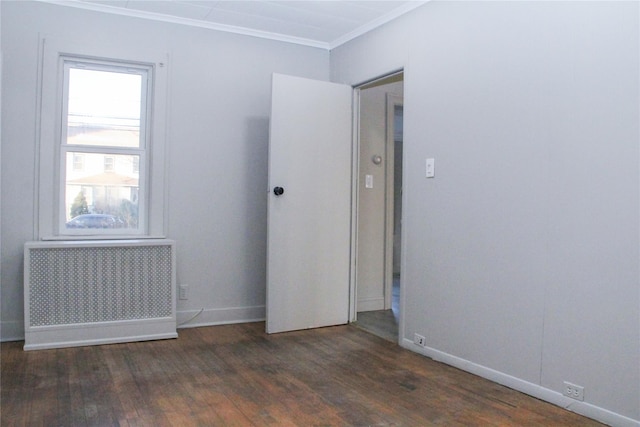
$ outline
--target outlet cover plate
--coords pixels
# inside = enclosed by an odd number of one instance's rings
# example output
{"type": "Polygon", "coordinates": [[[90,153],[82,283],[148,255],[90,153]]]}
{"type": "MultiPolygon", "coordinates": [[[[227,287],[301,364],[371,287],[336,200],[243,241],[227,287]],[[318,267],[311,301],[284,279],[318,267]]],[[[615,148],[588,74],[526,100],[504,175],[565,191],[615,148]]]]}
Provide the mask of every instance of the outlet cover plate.
{"type": "Polygon", "coordinates": [[[576,385],[566,381],[564,382],[563,393],[564,395],[573,399],[581,401],[584,401],[584,387],[582,386],[576,385]]]}
{"type": "Polygon", "coordinates": [[[185,285],[183,284],[178,286],[178,298],[181,300],[187,300],[188,298],[188,285],[185,285]]]}

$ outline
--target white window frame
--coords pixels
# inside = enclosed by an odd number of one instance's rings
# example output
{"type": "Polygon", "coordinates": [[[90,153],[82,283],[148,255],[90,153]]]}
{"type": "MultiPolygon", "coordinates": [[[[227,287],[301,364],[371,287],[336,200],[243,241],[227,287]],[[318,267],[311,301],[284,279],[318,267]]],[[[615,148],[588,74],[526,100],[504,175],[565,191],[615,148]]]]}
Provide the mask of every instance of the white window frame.
{"type": "MultiPolygon", "coordinates": [[[[40,240],[124,239],[137,238],[166,238],[167,204],[166,172],[167,168],[166,137],[168,83],[168,56],[165,52],[126,46],[118,46],[100,41],[71,41],[42,36],[40,45],[39,82],[39,124],[37,168],[38,174],[36,193],[36,215],[38,219],[34,233],[40,240]],[[104,152],[104,147],[82,146],[63,146],[62,141],[66,133],[66,108],[64,80],[65,68],[72,61],[77,61],[116,67],[129,65],[132,69],[143,68],[147,70],[147,122],[141,125],[141,143],[140,152],[139,194],[140,198],[139,229],[104,229],[70,230],[65,227],[64,184],[67,151],[87,152],[104,152]]],[[[117,147],[110,147],[107,154],[121,154],[129,150],[121,150],[117,147]]]]}
{"type": "MultiPolygon", "coordinates": [[[[66,184],[66,172],[67,153],[71,152],[83,155],[92,153],[104,154],[103,167],[104,172],[115,173],[116,167],[116,155],[135,155],[144,166],[149,144],[147,140],[148,135],[147,126],[148,122],[147,117],[151,114],[153,70],[149,66],[129,63],[99,61],[61,55],[63,74],[61,101],[62,105],[59,165],[60,172],[58,218],[58,228],[64,236],[94,236],[123,235],[123,229],[67,229],[65,225],[66,220],[67,206],[60,202],[65,200],[66,184]],[[142,77],[141,104],[142,109],[140,121],[139,147],[102,146],[98,145],[76,145],[68,144],[67,133],[68,101],[70,69],[81,69],[139,75],[142,77]]],[[[148,200],[145,196],[148,183],[146,174],[139,172],[139,194],[144,195],[138,199],[138,227],[134,229],[125,229],[125,234],[138,236],[146,233],[146,217],[148,200]]]]}

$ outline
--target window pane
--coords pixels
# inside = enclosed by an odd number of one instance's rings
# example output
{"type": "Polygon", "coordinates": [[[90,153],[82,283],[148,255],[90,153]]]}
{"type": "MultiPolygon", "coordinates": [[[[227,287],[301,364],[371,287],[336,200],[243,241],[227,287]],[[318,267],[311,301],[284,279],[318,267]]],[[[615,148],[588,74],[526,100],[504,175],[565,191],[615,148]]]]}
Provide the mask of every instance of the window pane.
{"type": "Polygon", "coordinates": [[[139,173],[137,169],[140,160],[138,155],[117,155],[111,154],[67,152],[67,164],[65,190],[65,228],[70,229],[85,229],[89,228],[102,229],[108,228],[137,229],[139,225],[138,207],[139,179],[139,173]],[[84,157],[84,167],[81,171],[74,168],[73,159],[80,154],[84,157]],[[110,164],[110,170],[106,170],[106,164],[110,164]]]}
{"type": "Polygon", "coordinates": [[[141,108],[142,96],[142,76],[138,74],[91,70],[70,67],[69,75],[67,130],[67,144],[112,146],[117,147],[140,147],[141,108]]]}

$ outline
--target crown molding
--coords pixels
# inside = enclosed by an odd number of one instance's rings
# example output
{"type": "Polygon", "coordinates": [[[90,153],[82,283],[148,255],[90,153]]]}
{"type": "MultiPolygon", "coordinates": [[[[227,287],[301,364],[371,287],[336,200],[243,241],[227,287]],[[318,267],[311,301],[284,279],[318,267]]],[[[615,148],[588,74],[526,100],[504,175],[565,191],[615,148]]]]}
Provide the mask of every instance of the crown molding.
{"type": "Polygon", "coordinates": [[[328,43],[329,50],[333,49],[351,40],[375,29],[419,7],[429,2],[431,0],[425,0],[421,1],[411,1],[407,3],[402,7],[395,9],[391,12],[371,21],[355,30],[328,43]]]}
{"type": "Polygon", "coordinates": [[[415,1],[410,1],[403,6],[392,11],[330,42],[321,41],[297,37],[271,32],[252,29],[248,28],[173,16],[151,12],[112,6],[104,4],[87,2],[76,0],[37,0],[39,2],[100,12],[170,23],[190,26],[249,36],[318,48],[327,50],[331,50],[347,42],[389,22],[425,4],[431,0],[415,1]]]}
{"type": "Polygon", "coordinates": [[[190,26],[243,35],[301,45],[329,50],[330,44],[325,42],[275,33],[236,26],[214,23],[186,18],[178,17],[151,12],[110,6],[102,4],[85,2],[77,0],[36,0],[38,2],[106,13],[157,21],[190,26]]]}

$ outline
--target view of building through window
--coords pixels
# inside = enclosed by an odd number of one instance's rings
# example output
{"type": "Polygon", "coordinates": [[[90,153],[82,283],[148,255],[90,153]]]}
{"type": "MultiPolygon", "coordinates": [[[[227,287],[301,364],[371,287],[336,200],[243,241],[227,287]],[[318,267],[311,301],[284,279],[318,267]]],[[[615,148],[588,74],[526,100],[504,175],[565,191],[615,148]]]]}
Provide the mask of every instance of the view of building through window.
{"type": "Polygon", "coordinates": [[[140,226],[140,171],[142,167],[145,144],[144,138],[146,73],[137,69],[134,74],[123,68],[99,66],[91,69],[94,64],[80,64],[73,62],[65,67],[67,81],[65,137],[62,142],[65,186],[63,198],[66,229],[102,228],[136,229],[140,226]]]}
{"type": "MultiPolygon", "coordinates": [[[[138,222],[138,198],[139,182],[138,173],[135,169],[136,160],[139,156],[129,155],[107,155],[100,153],[82,153],[84,160],[84,168],[76,171],[72,164],[73,157],[81,154],[68,151],[67,157],[66,191],[65,200],[68,221],[79,215],[94,214],[104,214],[116,217],[112,222],[96,221],[86,224],[87,228],[89,224],[106,224],[115,227],[126,227],[137,228],[138,222]],[[107,170],[108,164],[112,166],[107,170]],[[110,158],[110,162],[105,161],[110,158]]],[[[76,221],[67,225],[72,227],[81,225],[76,221]]]]}

